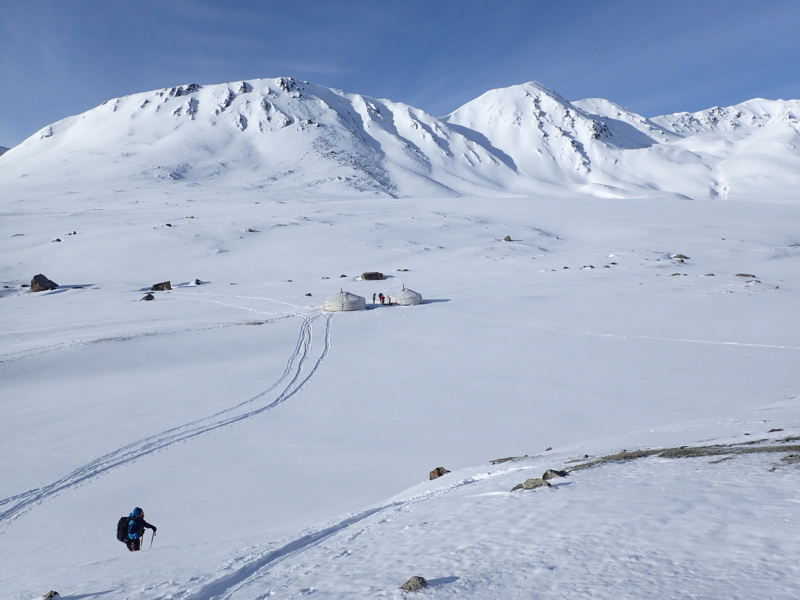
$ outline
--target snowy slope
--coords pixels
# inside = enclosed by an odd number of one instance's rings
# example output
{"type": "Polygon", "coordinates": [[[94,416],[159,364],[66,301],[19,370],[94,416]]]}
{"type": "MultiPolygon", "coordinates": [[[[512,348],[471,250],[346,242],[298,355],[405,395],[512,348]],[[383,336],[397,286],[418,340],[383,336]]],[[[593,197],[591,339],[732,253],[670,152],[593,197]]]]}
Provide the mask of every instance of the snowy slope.
{"type": "Polygon", "coordinates": [[[287,78],[211,86],[187,85],[115,99],[81,115],[51,125],[16,148],[3,162],[3,171],[16,168],[17,176],[26,176],[51,169],[64,169],[66,178],[78,180],[90,177],[110,185],[121,177],[143,183],[158,179],[197,183],[212,180],[239,186],[297,190],[311,187],[326,192],[341,189],[390,194],[455,193],[448,185],[457,185],[459,190],[469,190],[479,184],[484,188],[510,173],[479,145],[445,129],[438,120],[411,106],[338,91],[287,78]]]}
{"type": "Polygon", "coordinates": [[[798,154],[798,136],[800,132],[800,101],[774,101],[754,99],[735,106],[723,108],[717,107],[696,113],[681,113],[657,117],[652,121],[684,137],[677,145],[695,151],[702,151],[710,168],[712,180],[711,197],[729,198],[732,194],[747,197],[756,195],[795,202],[800,181],[800,158],[798,154]]]}
{"type": "Polygon", "coordinates": [[[770,201],[792,201],[800,162],[798,146],[798,101],[754,100],[732,107],[646,119],[604,99],[571,102],[536,82],[490,91],[439,120],[409,105],[352,94],[285,77],[206,86],[191,84],[113,99],[90,111],[48,126],[3,156],[0,174],[7,182],[51,172],[59,174],[67,186],[92,181],[94,186],[145,185],[154,180],[197,185],[210,181],[239,188],[260,188],[281,192],[336,194],[357,192],[405,197],[548,193],[560,187],[599,196],[661,195],[722,198],[750,197],[756,188],[770,201]],[[763,182],[765,168],[772,184],[763,182]]]}
{"type": "Polygon", "coordinates": [[[245,85],[166,90],[124,98],[52,126],[50,137],[32,138],[0,158],[0,555],[0,597],[33,600],[54,589],[67,599],[193,600],[403,598],[399,586],[414,574],[431,582],[419,598],[624,598],[793,599],[798,588],[799,355],[800,203],[775,194],[794,174],[791,120],[768,121],[748,132],[680,131],[676,124],[638,117],[603,99],[569,103],[536,85],[509,91],[507,104],[527,110],[538,96],[547,139],[517,129],[503,136],[487,125],[493,104],[486,102],[440,120],[408,107],[284,80],[259,80],[245,85]],[[139,554],[128,553],[111,532],[119,517],[139,505],[159,531],[139,554]],[[576,159],[571,139],[585,144],[589,173],[551,162],[545,171],[522,152],[527,144],[576,159]],[[322,301],[343,289],[367,298],[366,311],[326,314],[322,301]],[[374,306],[371,295],[405,288],[422,293],[421,306],[374,306]],[[546,489],[510,491],[548,468],[570,471],[546,489]],[[761,155],[760,178],[725,167],[761,155]],[[624,181],[613,162],[652,170],[652,186],[636,170],[624,181]],[[33,294],[27,285],[40,272],[60,286],[33,294]],[[152,284],[168,280],[174,288],[142,301],[152,284]],[[710,195],[709,181],[729,182],[728,194],[710,195]],[[471,155],[473,172],[462,171],[458,153],[471,155]],[[453,471],[430,482],[427,473],[440,466],[453,471]],[[385,279],[363,282],[360,273],[378,270],[385,279]]]}

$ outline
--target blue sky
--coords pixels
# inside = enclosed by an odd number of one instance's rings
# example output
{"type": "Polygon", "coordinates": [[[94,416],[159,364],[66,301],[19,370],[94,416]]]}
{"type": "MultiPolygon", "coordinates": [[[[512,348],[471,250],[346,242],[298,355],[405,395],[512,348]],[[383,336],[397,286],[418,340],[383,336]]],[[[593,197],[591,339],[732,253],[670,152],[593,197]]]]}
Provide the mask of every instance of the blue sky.
{"type": "Polygon", "coordinates": [[[536,80],[571,100],[602,96],[646,116],[734,104],[755,97],[800,99],[800,0],[463,0],[214,0],[0,0],[0,145],[13,146],[49,123],[90,109],[111,98],[186,83],[212,84],[247,79],[292,76],[337,89],[409,103],[437,116],[445,114],[490,89],[536,80]]]}

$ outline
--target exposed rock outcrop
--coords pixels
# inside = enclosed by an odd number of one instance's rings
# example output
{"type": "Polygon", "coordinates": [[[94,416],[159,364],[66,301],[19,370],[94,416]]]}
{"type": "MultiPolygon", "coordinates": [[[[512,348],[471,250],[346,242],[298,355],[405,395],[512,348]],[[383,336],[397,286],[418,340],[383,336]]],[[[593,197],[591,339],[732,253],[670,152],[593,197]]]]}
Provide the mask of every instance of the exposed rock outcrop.
{"type": "Polygon", "coordinates": [[[42,274],[37,274],[32,278],[30,287],[30,291],[33,292],[46,291],[55,289],[59,287],[59,285],[52,281],[42,274]]]}
{"type": "Polygon", "coordinates": [[[427,587],[428,587],[428,583],[423,577],[419,576],[413,576],[406,582],[400,588],[405,591],[414,592],[419,591],[427,587]]]}
{"type": "Polygon", "coordinates": [[[438,467],[429,472],[429,479],[432,480],[442,476],[450,472],[450,471],[442,467],[438,467]]]}

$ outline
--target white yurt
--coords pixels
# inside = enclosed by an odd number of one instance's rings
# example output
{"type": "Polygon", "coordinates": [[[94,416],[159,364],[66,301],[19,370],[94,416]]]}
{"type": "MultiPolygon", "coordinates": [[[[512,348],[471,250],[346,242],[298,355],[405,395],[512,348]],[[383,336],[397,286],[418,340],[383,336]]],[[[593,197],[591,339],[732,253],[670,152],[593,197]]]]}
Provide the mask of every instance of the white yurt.
{"type": "Polygon", "coordinates": [[[401,305],[414,305],[421,304],[422,300],[422,295],[410,289],[404,288],[400,291],[389,295],[389,301],[394,304],[401,305]]]}
{"type": "Polygon", "coordinates": [[[345,291],[341,291],[324,301],[324,310],[329,312],[338,311],[348,311],[361,310],[366,308],[366,302],[365,298],[345,291]]]}

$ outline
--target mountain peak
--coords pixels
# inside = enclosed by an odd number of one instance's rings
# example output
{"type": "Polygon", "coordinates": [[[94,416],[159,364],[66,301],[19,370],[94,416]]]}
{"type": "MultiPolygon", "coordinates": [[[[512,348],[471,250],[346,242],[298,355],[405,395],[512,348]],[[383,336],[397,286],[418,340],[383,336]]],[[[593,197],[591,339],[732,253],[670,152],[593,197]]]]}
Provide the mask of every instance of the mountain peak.
{"type": "Polygon", "coordinates": [[[753,184],[740,168],[728,168],[729,160],[745,161],[749,156],[764,160],[778,152],[773,176],[758,183],[786,191],[786,181],[796,181],[800,159],[796,142],[800,102],[756,99],[731,107],[647,119],[602,97],[571,102],[537,80],[489,91],[440,119],[407,104],[345,92],[285,76],[209,85],[192,83],[112,99],[85,113],[53,123],[2,156],[6,182],[57,168],[73,181],[108,186],[153,180],[194,185],[211,180],[227,185],[351,194],[355,192],[394,196],[515,194],[557,189],[626,196],[670,193],[690,197],[715,197],[723,190],[726,197],[753,184]],[[759,145],[746,143],[757,135],[759,145]]]}

